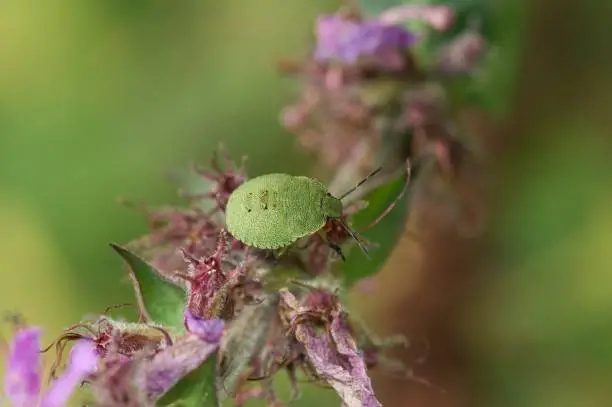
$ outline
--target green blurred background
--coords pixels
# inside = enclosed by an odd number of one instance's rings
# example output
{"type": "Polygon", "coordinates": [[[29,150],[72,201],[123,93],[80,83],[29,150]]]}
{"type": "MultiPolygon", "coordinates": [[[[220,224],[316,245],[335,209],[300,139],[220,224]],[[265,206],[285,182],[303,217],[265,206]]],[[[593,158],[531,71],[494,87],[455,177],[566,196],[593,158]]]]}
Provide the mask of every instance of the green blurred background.
{"type": "MultiPolygon", "coordinates": [[[[19,310],[32,323],[44,326],[47,341],[87,313],[99,313],[108,305],[130,301],[132,293],[117,256],[106,245],[112,241],[125,242],[145,231],[144,217],[115,203],[118,196],[158,203],[176,202],[176,186],[167,181],[169,171],[184,168],[190,160],[207,162],[215,145],[222,140],[236,157],[248,154],[251,174],[275,170],[307,171],[311,163],[278,124],[279,110],[299,90],[296,82],[278,77],[274,63],[281,57],[301,57],[310,44],[314,16],[340,4],[331,0],[199,1],[124,0],[39,2],[31,0],[7,0],[0,2],[0,186],[0,310],[19,310]]],[[[501,48],[491,81],[485,89],[490,110],[467,115],[473,133],[488,142],[492,152],[494,181],[491,196],[493,228],[485,237],[465,242],[431,217],[432,240],[425,249],[410,240],[403,243],[381,276],[374,295],[359,296],[359,306],[381,332],[426,335],[432,347],[423,375],[449,391],[444,395],[377,374],[376,385],[384,405],[457,406],[612,406],[612,172],[608,134],[612,126],[608,18],[611,8],[603,2],[585,3],[564,1],[536,0],[531,2],[509,1],[494,23],[501,48]]],[[[310,389],[301,404],[337,405],[336,398],[327,391],[310,389]]]]}
{"type": "Polygon", "coordinates": [[[278,122],[279,110],[299,86],[277,76],[274,63],[283,56],[303,56],[311,42],[313,18],[322,10],[330,8],[330,1],[299,1],[289,7],[281,0],[252,3],[240,1],[193,1],[117,0],[86,2],[69,0],[42,2],[5,1],[0,6],[1,59],[0,76],[0,221],[2,232],[0,239],[0,309],[19,308],[34,323],[43,323],[50,333],[90,312],[98,312],[108,304],[123,302],[132,294],[129,284],[117,284],[122,276],[119,260],[107,246],[108,241],[124,242],[144,233],[146,225],[142,216],[115,203],[118,196],[159,204],[176,201],[176,186],[168,181],[168,172],[185,169],[190,161],[207,163],[216,144],[222,141],[237,158],[248,153],[253,173],[294,166],[304,168],[308,159],[293,148],[293,138],[283,132],[278,122]]]}

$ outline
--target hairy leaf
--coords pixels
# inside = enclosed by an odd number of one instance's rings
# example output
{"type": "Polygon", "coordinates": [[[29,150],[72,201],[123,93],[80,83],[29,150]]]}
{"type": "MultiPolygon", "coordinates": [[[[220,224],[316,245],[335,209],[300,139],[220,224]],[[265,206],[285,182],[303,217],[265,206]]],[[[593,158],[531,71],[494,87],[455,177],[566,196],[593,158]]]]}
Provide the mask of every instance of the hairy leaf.
{"type": "Polygon", "coordinates": [[[222,400],[235,392],[240,380],[249,367],[252,359],[262,350],[268,337],[270,329],[278,312],[279,295],[269,293],[261,303],[245,306],[244,310],[228,326],[228,330],[222,341],[219,354],[220,360],[216,386],[218,397],[222,400]]]}
{"type": "Polygon", "coordinates": [[[185,291],[171,283],[157,270],[138,256],[123,247],[116,244],[111,244],[111,246],[126,262],[130,269],[130,276],[134,285],[140,309],[144,316],[151,321],[180,332],[184,329],[183,319],[186,297],[185,291]]]}

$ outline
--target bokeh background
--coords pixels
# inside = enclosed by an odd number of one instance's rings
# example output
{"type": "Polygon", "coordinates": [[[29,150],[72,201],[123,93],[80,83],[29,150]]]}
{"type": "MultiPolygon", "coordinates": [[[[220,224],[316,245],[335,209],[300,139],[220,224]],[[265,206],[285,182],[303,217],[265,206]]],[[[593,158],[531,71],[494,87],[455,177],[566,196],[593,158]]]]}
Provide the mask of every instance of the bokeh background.
{"type": "MultiPolygon", "coordinates": [[[[329,0],[195,1],[127,0],[38,2],[30,0],[0,1],[0,172],[0,310],[19,310],[31,323],[43,326],[49,343],[61,330],[89,313],[100,313],[106,306],[130,301],[132,293],[117,256],[108,248],[109,241],[125,242],[146,231],[143,216],[116,203],[119,196],[155,204],[176,202],[176,186],[168,181],[170,171],[185,168],[189,161],[206,162],[221,140],[237,158],[248,153],[250,173],[312,170],[312,160],[295,147],[294,139],[279,126],[278,113],[299,89],[296,82],[279,77],[274,66],[279,57],[301,57],[311,43],[313,20],[318,13],[334,10],[340,2],[329,0]]],[[[380,333],[404,332],[411,338],[426,338],[431,348],[425,362],[417,367],[417,373],[447,390],[445,395],[420,385],[375,374],[375,385],[385,406],[612,406],[612,167],[609,133],[612,127],[609,34],[611,7],[604,2],[573,2],[562,0],[501,1],[493,24],[499,45],[499,55],[487,93],[488,107],[462,109],[459,116],[489,151],[489,189],[484,189],[468,167],[452,190],[471,201],[477,213],[488,204],[491,227],[482,235],[467,240],[421,204],[419,224],[428,227],[425,241],[403,240],[371,293],[353,296],[354,303],[380,333]]],[[[310,387],[299,405],[337,405],[337,399],[327,391],[310,387]]],[[[420,355],[417,347],[395,355],[409,362],[420,355]]]]}

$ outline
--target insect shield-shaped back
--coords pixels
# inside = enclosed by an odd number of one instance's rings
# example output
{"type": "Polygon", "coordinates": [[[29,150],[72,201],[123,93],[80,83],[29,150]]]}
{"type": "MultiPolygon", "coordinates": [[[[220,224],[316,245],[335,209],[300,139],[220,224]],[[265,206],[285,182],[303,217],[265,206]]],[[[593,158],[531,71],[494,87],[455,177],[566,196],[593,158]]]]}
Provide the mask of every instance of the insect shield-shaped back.
{"type": "Polygon", "coordinates": [[[317,180],[306,177],[283,174],[267,174],[252,179],[243,184],[232,193],[228,202],[226,212],[226,222],[228,230],[235,238],[252,247],[263,249],[277,249],[289,246],[301,238],[316,232],[324,226],[328,217],[327,212],[341,211],[341,203],[334,205],[325,186],[317,180]]]}
{"type": "MultiPolygon", "coordinates": [[[[329,221],[339,224],[358,245],[367,256],[367,249],[361,238],[342,220],[343,212],[342,199],[350,194],[382,169],[378,168],[340,197],[335,197],[329,193],[325,185],[313,178],[276,173],[263,175],[252,179],[242,184],[233,192],[228,201],[226,211],[226,223],[228,230],[235,238],[249,246],[261,249],[285,249],[300,239],[321,231],[329,221]]],[[[327,244],[344,259],[342,252],[339,246],[324,237],[327,244]]]]}

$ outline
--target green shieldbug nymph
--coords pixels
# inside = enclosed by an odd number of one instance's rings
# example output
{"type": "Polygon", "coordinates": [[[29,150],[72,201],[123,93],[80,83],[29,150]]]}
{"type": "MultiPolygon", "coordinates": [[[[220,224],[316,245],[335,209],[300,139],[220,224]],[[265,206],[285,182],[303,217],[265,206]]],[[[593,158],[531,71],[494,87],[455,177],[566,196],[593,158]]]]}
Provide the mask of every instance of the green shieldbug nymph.
{"type": "MultiPolygon", "coordinates": [[[[355,233],[342,221],[343,205],[341,200],[362,184],[369,178],[380,171],[380,168],[371,173],[355,186],[338,198],[331,195],[324,184],[314,178],[277,173],[262,175],[249,180],[234,190],[228,201],[226,209],[226,223],[228,230],[235,238],[249,246],[261,249],[279,249],[287,247],[304,237],[320,231],[330,219],[337,220],[367,255],[367,250],[355,233]]],[[[328,241],[331,248],[344,258],[338,246],[328,241]]]]}

